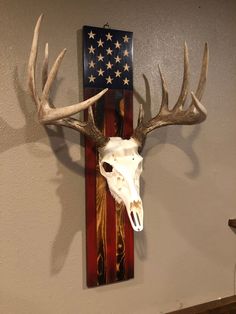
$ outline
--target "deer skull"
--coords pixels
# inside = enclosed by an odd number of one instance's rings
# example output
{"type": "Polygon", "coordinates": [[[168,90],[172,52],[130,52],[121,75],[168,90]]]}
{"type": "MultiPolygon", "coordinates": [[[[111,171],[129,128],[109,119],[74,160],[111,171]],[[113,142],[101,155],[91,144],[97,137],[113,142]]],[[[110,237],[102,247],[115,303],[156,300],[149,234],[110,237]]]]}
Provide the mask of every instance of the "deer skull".
{"type": "Polygon", "coordinates": [[[106,178],[110,192],[118,203],[124,202],[132,226],[135,231],[141,231],[143,228],[143,210],[142,201],[139,194],[139,180],[142,169],[142,162],[143,158],[138,154],[138,143],[132,138],[128,140],[117,137],[110,137],[109,142],[104,147],[99,149],[99,165],[101,174],[106,178]]]}

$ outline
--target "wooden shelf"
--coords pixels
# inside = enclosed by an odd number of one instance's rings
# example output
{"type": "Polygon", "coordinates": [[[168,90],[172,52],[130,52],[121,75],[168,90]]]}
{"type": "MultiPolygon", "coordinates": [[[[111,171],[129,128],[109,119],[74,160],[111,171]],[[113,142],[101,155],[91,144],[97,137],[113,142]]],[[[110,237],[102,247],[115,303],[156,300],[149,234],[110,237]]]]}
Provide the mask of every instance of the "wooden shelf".
{"type": "Polygon", "coordinates": [[[198,305],[187,308],[167,313],[165,314],[232,314],[236,313],[236,296],[232,296],[228,297],[216,300],[198,305]]]}

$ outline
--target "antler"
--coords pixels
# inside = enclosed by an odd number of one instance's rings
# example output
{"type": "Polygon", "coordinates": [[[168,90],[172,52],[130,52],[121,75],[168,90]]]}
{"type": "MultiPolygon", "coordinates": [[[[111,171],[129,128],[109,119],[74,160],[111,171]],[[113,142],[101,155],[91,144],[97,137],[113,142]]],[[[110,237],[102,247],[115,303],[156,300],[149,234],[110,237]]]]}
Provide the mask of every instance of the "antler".
{"type": "Polygon", "coordinates": [[[42,94],[40,98],[37,92],[35,81],[35,73],[37,57],[39,31],[43,15],[41,15],[38,20],[35,27],[28,67],[28,83],[31,94],[37,108],[39,123],[46,124],[59,125],[71,128],[81,132],[91,138],[97,146],[102,147],[109,141],[109,138],[105,137],[99,129],[95,125],[92,108],[90,107],[105,94],[108,89],[103,90],[94,96],[82,102],[61,108],[57,108],[50,102],[49,97],[51,87],[54,81],[61,63],[67,49],[63,49],[56,59],[51,69],[48,74],[48,43],[45,47],[45,53],[42,72],[42,94]],[[88,122],[82,122],[70,116],[75,114],[88,108],[88,122]]]}
{"type": "Polygon", "coordinates": [[[205,120],[207,116],[207,112],[204,106],[200,103],[203,93],[206,81],[207,72],[209,55],[208,48],[207,44],[205,44],[201,72],[199,81],[196,93],[191,92],[192,100],[190,106],[186,109],[183,108],[187,97],[189,80],[188,78],[189,74],[189,66],[188,49],[185,42],[184,57],[184,68],[183,81],[181,90],[180,95],[173,109],[169,109],[168,104],[168,92],[166,87],[166,83],[161,72],[160,67],[159,68],[162,86],[162,99],[160,109],[158,114],[153,118],[146,122],[143,121],[144,115],[144,111],[142,106],[140,104],[138,121],[137,126],[132,136],[138,143],[141,151],[144,144],[147,133],[148,133],[157,128],[168,125],[189,125],[201,123],[205,120]]]}

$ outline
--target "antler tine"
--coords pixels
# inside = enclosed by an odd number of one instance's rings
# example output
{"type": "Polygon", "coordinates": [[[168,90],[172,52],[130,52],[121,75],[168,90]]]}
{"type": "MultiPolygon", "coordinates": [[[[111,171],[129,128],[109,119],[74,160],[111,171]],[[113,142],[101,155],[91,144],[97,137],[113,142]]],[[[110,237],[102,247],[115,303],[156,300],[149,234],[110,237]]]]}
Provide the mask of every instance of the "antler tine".
{"type": "Polygon", "coordinates": [[[48,75],[47,80],[44,86],[42,96],[42,101],[48,101],[48,99],[51,87],[55,79],[60,66],[64,56],[66,52],[66,49],[63,49],[58,56],[55,61],[48,75]]]}
{"type": "Polygon", "coordinates": [[[192,98],[192,102],[194,107],[192,110],[193,111],[195,115],[195,121],[193,123],[188,123],[190,124],[194,124],[194,123],[196,120],[197,122],[195,123],[198,123],[202,122],[206,119],[207,115],[207,111],[205,107],[203,106],[199,100],[192,91],[191,93],[192,98]]]}
{"type": "Polygon", "coordinates": [[[96,102],[106,93],[108,89],[105,89],[100,92],[94,96],[88,99],[77,104],[76,104],[61,108],[49,108],[48,106],[42,107],[43,112],[40,112],[40,116],[39,118],[40,122],[45,124],[49,124],[54,121],[57,120],[72,116],[73,115],[81,111],[86,109],[90,106],[96,102]]]}
{"type": "Polygon", "coordinates": [[[162,90],[162,99],[160,108],[160,112],[162,111],[166,111],[170,110],[168,108],[168,93],[166,83],[160,67],[160,65],[158,65],[159,72],[161,80],[162,90]]]}
{"type": "Polygon", "coordinates": [[[42,73],[42,92],[43,90],[45,85],[48,78],[48,55],[49,51],[48,53],[49,48],[48,47],[48,43],[46,43],[45,48],[45,52],[43,64],[42,73]]]}
{"type": "Polygon", "coordinates": [[[205,43],[204,52],[202,61],[202,65],[201,72],[197,89],[195,94],[199,101],[201,100],[204,90],[206,83],[208,67],[209,59],[209,52],[208,45],[209,44],[205,43]]]}
{"type": "Polygon", "coordinates": [[[189,107],[185,111],[183,108],[187,96],[188,90],[189,65],[188,54],[188,48],[185,42],[184,57],[184,69],[183,80],[180,95],[173,109],[168,109],[168,94],[165,81],[159,66],[162,88],[162,100],[159,112],[155,117],[146,122],[139,122],[132,136],[138,143],[141,150],[145,141],[146,135],[153,130],[160,127],[168,125],[190,125],[200,123],[206,119],[207,113],[206,109],[200,102],[205,86],[208,66],[208,48],[206,43],[205,45],[202,66],[201,73],[196,94],[191,93],[192,101],[189,107]]]}
{"type": "Polygon", "coordinates": [[[188,49],[187,44],[185,41],[184,50],[184,69],[183,80],[180,95],[173,109],[175,111],[180,109],[181,110],[182,110],[186,100],[188,92],[189,78],[189,64],[188,49]]]}
{"type": "Polygon", "coordinates": [[[159,72],[161,80],[162,90],[162,99],[160,109],[158,114],[147,122],[146,123],[143,121],[144,117],[144,110],[142,104],[140,104],[139,109],[138,121],[137,126],[134,131],[132,137],[137,142],[139,146],[139,150],[141,151],[143,146],[144,145],[147,133],[158,127],[157,125],[159,117],[161,113],[169,112],[168,105],[168,93],[165,80],[164,79],[160,66],[158,65],[159,72]]]}
{"type": "Polygon", "coordinates": [[[205,43],[204,51],[203,56],[202,63],[201,72],[197,89],[195,94],[191,91],[192,101],[189,108],[189,112],[194,112],[195,116],[195,119],[197,119],[198,123],[202,122],[206,119],[207,115],[207,111],[205,107],[200,103],[206,84],[207,75],[209,59],[209,51],[207,43],[205,43]]]}
{"type": "MultiPolygon", "coordinates": [[[[42,69],[42,91],[43,91],[48,78],[48,67],[49,51],[49,46],[47,42],[45,46],[44,57],[42,69]]],[[[51,107],[55,108],[54,104],[51,102],[49,97],[49,95],[47,99],[48,103],[50,103],[50,107],[51,107]]]]}
{"type": "Polygon", "coordinates": [[[29,89],[34,100],[36,104],[38,111],[40,107],[40,100],[37,94],[35,80],[35,74],[37,55],[38,47],[38,43],[39,31],[43,16],[43,14],[41,14],[40,17],[39,17],[35,27],[34,32],[31,50],[30,53],[28,68],[28,83],[29,89]]]}

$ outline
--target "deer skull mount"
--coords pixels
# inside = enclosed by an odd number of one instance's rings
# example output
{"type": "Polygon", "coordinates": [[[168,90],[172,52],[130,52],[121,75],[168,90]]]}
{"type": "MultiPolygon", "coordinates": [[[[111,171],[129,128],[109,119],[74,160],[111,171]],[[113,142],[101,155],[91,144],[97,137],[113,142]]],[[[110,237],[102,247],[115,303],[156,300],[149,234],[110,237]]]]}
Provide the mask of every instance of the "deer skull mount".
{"type": "Polygon", "coordinates": [[[183,80],[180,95],[175,105],[170,109],[168,103],[168,93],[165,80],[159,67],[162,88],[162,99],[159,111],[157,115],[148,121],[144,121],[144,110],[140,104],[138,121],[137,125],[130,139],[123,139],[119,137],[105,137],[95,124],[91,105],[95,103],[105,94],[108,89],[105,89],[96,95],[83,102],[61,108],[57,108],[51,103],[49,98],[50,90],[66,51],[65,49],[59,54],[48,74],[48,43],[45,47],[45,54],[42,72],[42,96],[38,95],[35,82],[35,73],[38,45],[39,30],[43,15],[41,15],[36,23],[29,60],[28,70],[29,86],[30,93],[37,107],[39,123],[63,126],[76,130],[91,138],[97,146],[99,153],[99,165],[101,174],[106,178],[110,191],[112,195],[118,203],[124,202],[132,226],[135,231],[141,231],[143,228],[143,207],[139,192],[139,180],[142,169],[142,162],[143,158],[139,154],[143,147],[147,134],[157,128],[169,125],[191,125],[201,123],[206,119],[207,111],[200,101],[202,97],[206,81],[208,62],[208,48],[206,43],[205,46],[200,77],[196,93],[191,92],[192,99],[191,103],[188,107],[184,108],[188,92],[189,78],[189,70],[188,49],[186,43],[184,51],[184,69],[183,80]],[[70,116],[88,108],[88,120],[84,122],[70,116]]]}
{"type": "Polygon", "coordinates": [[[143,228],[143,212],[142,201],[139,192],[139,180],[142,169],[142,162],[143,158],[138,154],[138,143],[132,138],[128,140],[117,137],[111,137],[105,147],[99,149],[99,165],[101,174],[106,178],[110,191],[112,195],[118,203],[124,202],[132,226],[135,231],[141,231],[143,228]]]}

